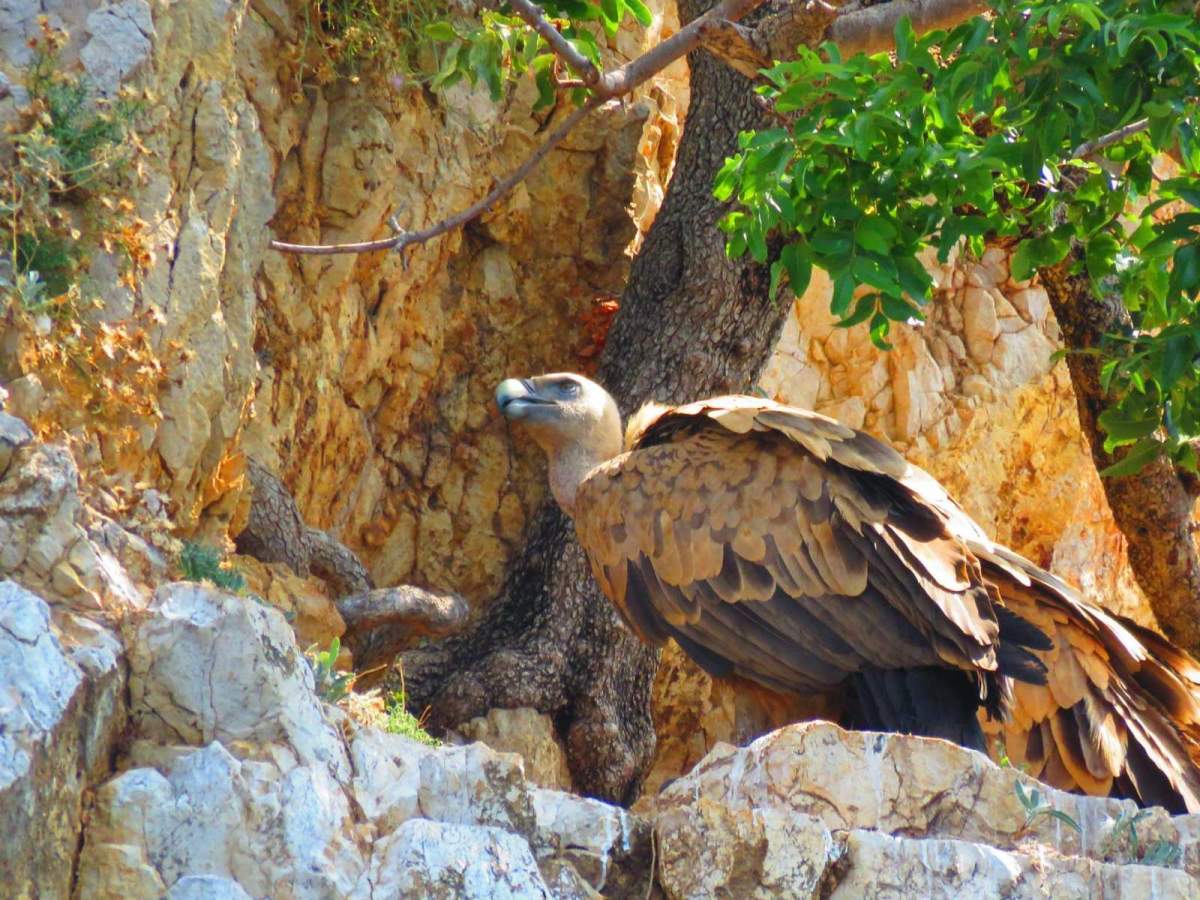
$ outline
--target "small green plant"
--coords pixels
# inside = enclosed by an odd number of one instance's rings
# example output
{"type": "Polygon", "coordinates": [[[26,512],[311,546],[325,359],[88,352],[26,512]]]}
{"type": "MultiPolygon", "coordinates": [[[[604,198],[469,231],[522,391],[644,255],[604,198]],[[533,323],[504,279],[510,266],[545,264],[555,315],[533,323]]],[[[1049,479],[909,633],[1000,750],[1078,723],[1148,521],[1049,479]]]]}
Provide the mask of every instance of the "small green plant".
{"type": "Polygon", "coordinates": [[[1003,768],[1012,768],[1012,763],[1007,753],[1006,744],[1002,738],[997,738],[995,742],[995,758],[998,765],[1003,768]]]}
{"type": "Polygon", "coordinates": [[[341,650],[340,639],[334,636],[327,650],[321,651],[314,644],[306,651],[305,656],[312,670],[317,694],[326,703],[336,703],[347,695],[353,685],[354,677],[353,673],[338,673],[334,667],[341,650]]]}
{"type": "Polygon", "coordinates": [[[1182,851],[1177,843],[1161,839],[1145,843],[1140,839],[1137,829],[1138,824],[1151,815],[1151,810],[1124,811],[1114,822],[1101,847],[1103,858],[1155,866],[1170,867],[1178,864],[1182,857],[1182,851]]]}
{"type": "MultiPolygon", "coordinates": [[[[65,318],[80,302],[78,283],[87,263],[88,248],[99,242],[108,247],[125,247],[133,206],[112,201],[140,147],[131,125],[142,104],[126,94],[112,100],[97,97],[88,79],[63,69],[58,58],[68,36],[43,19],[41,35],[32,41],[33,61],[24,78],[30,101],[9,139],[14,161],[0,177],[0,232],[5,258],[0,265],[0,290],[23,313],[49,313],[65,318]]],[[[135,265],[141,261],[139,248],[127,248],[135,265]]]]}
{"type": "Polygon", "coordinates": [[[404,736],[430,746],[441,746],[441,741],[427,733],[423,726],[423,718],[418,718],[408,711],[406,704],[406,694],[402,691],[393,692],[391,701],[387,707],[387,722],[385,728],[387,732],[404,736]]]}
{"type": "Polygon", "coordinates": [[[368,72],[374,72],[392,78],[425,82],[436,73],[438,66],[426,29],[434,23],[444,22],[451,13],[451,5],[444,0],[308,0],[304,8],[305,23],[304,50],[314,41],[324,49],[329,61],[316,67],[315,75],[318,82],[325,83],[340,75],[355,77],[368,72]]]}
{"type": "Polygon", "coordinates": [[[245,588],[246,582],[241,572],[224,562],[216,549],[204,544],[190,541],[184,543],[179,562],[184,579],[197,582],[209,582],[219,588],[232,592],[240,592],[245,588]]]}
{"type": "Polygon", "coordinates": [[[1034,789],[1027,793],[1019,780],[1014,782],[1014,788],[1017,798],[1025,812],[1025,820],[1022,831],[1029,831],[1037,821],[1043,817],[1054,818],[1064,823],[1078,833],[1082,834],[1082,829],[1072,817],[1042,800],[1041,793],[1038,789],[1034,789]]]}

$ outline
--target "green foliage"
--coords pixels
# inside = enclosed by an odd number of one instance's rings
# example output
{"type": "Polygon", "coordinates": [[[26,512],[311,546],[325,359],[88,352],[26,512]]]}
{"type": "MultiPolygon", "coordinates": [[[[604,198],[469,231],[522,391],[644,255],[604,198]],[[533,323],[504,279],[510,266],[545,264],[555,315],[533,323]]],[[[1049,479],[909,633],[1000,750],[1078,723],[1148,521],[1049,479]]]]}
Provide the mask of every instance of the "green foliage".
{"type": "Polygon", "coordinates": [[[385,729],[389,733],[398,734],[431,746],[441,746],[441,741],[428,734],[423,727],[422,720],[410,713],[406,706],[406,697],[403,691],[393,693],[391,701],[387,707],[387,721],[385,729]]]}
{"type": "Polygon", "coordinates": [[[353,684],[354,678],[353,673],[338,673],[334,667],[341,648],[339,638],[334,637],[327,650],[321,651],[314,645],[307,649],[305,656],[313,672],[316,693],[324,702],[336,703],[347,695],[353,684]]]}
{"type": "MultiPolygon", "coordinates": [[[[455,14],[448,0],[310,0],[306,8],[307,38],[316,37],[332,56],[338,72],[354,75],[368,70],[428,83],[433,90],[443,90],[465,79],[471,85],[486,84],[493,100],[501,99],[506,83],[525,74],[533,77],[540,93],[536,108],[552,105],[560,82],[576,76],[564,70],[544,40],[505,4],[491,10],[480,6],[478,20],[455,14]]],[[[600,47],[597,32],[611,36],[629,16],[645,27],[652,23],[652,13],[642,0],[547,0],[538,4],[544,15],[583,56],[600,65],[600,47]]],[[[577,102],[586,97],[586,90],[579,87],[571,88],[577,102]]],[[[329,80],[330,72],[318,79],[329,80]]]]}
{"type": "MultiPolygon", "coordinates": [[[[487,85],[494,101],[500,99],[506,81],[529,73],[534,79],[540,95],[535,109],[553,105],[558,82],[575,78],[575,73],[560,70],[561,66],[545,41],[515,15],[501,7],[500,11],[483,10],[479,22],[444,21],[431,24],[424,30],[428,37],[445,45],[439,70],[430,85],[435,89],[444,89],[463,79],[474,85],[481,82],[487,85]]],[[[631,17],[644,27],[651,25],[652,15],[643,0],[602,0],[598,3],[581,0],[547,0],[538,4],[546,17],[581,55],[600,66],[600,45],[592,25],[599,25],[604,34],[614,35],[625,18],[631,17]]],[[[588,92],[581,86],[571,89],[577,101],[582,101],[588,92]]]]}
{"type": "Polygon", "coordinates": [[[1151,815],[1151,810],[1123,811],[1113,824],[1101,847],[1102,857],[1109,859],[1155,866],[1170,867],[1177,865],[1182,860],[1182,850],[1177,843],[1159,839],[1144,844],[1140,839],[1137,828],[1140,822],[1151,815]]]}
{"type": "MultiPolygon", "coordinates": [[[[444,21],[451,14],[451,5],[445,0],[307,0],[304,10],[307,40],[317,39],[332,58],[336,72],[353,76],[369,71],[423,81],[431,77],[430,64],[422,51],[431,44],[425,33],[427,27],[444,21]]],[[[319,72],[320,80],[330,80],[335,76],[333,71],[319,72]]]]}
{"type": "Polygon", "coordinates": [[[201,543],[188,541],[184,543],[180,556],[179,563],[184,580],[198,582],[209,582],[221,589],[236,593],[242,591],[246,584],[243,574],[222,560],[220,554],[215,548],[201,543]]]}
{"type": "Polygon", "coordinates": [[[1116,402],[1101,420],[1111,449],[1131,444],[1133,452],[1109,474],[1133,469],[1163,449],[1190,469],[1197,465],[1191,442],[1200,436],[1200,179],[1200,28],[1190,3],[1179,0],[1039,0],[1021,4],[1000,0],[991,19],[975,18],[952,30],[916,37],[907,19],[896,28],[896,53],[842,59],[835,45],[798,49],[797,58],[766,70],[762,93],[788,125],[740,136],[740,151],[719,171],[715,195],[735,205],[722,222],[729,254],[769,262],[768,239],[779,235],[784,248],[772,262],[772,295],[787,278],[794,292],[804,289],[814,265],[829,272],[834,286],[832,310],[844,327],[867,321],[874,344],[885,349],[893,322],[920,323],[932,287],[917,254],[933,245],[944,262],[956,246],[978,255],[988,240],[1018,242],[1011,267],[1017,280],[1067,259],[1073,270],[1088,273],[1098,293],[1119,293],[1133,315],[1135,330],[1106,343],[1105,381],[1116,402]],[[1075,159],[1078,150],[1144,118],[1148,127],[1109,143],[1090,159],[1075,159]],[[1162,182],[1153,175],[1152,160],[1166,151],[1179,158],[1182,174],[1162,182]]]}
{"type": "Polygon", "coordinates": [[[88,257],[85,230],[94,238],[118,226],[112,201],[98,201],[98,195],[117,186],[138,148],[130,126],[141,105],[127,95],[110,102],[98,98],[85,78],[62,70],[57,59],[67,36],[43,23],[41,36],[33,41],[33,61],[24,78],[31,102],[9,139],[14,163],[0,177],[0,235],[7,260],[0,267],[0,294],[24,312],[66,314],[75,298],[71,295],[88,257]]]}
{"type": "Polygon", "coordinates": [[[1047,802],[1042,801],[1040,792],[1037,788],[1027,793],[1019,780],[1014,782],[1014,789],[1018,800],[1025,812],[1024,830],[1030,829],[1039,819],[1044,817],[1057,819],[1067,825],[1078,833],[1082,833],[1082,829],[1071,816],[1055,808],[1047,802]]]}

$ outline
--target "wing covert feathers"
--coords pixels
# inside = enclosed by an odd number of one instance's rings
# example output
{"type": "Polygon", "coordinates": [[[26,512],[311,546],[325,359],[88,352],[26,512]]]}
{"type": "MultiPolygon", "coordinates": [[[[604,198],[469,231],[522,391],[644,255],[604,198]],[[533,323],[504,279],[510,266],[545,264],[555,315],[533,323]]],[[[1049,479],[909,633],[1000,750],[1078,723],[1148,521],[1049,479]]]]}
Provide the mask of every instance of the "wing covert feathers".
{"type": "Polygon", "coordinates": [[[1052,785],[1094,794],[1116,794],[1181,810],[1200,812],[1200,664],[1161,637],[1085,602],[1065,583],[991,541],[935,480],[878,440],[823,416],[753,397],[729,396],[676,407],[649,406],[629,420],[624,453],[591,471],[576,496],[576,527],[597,579],[631,630],[653,645],[672,638],[713,675],[746,679],[787,695],[830,691],[863,670],[938,667],[965,672],[978,683],[985,730],[1003,738],[1009,757],[1052,785]]]}

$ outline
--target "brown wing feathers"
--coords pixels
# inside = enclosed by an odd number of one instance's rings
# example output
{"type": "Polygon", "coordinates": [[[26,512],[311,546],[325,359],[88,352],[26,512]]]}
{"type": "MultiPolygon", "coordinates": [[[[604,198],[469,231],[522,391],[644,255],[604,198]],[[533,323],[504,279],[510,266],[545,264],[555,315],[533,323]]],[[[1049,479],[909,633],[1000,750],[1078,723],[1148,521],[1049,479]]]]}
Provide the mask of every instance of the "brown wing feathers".
{"type": "MultiPolygon", "coordinates": [[[[853,676],[878,681],[880,672],[908,671],[909,702],[948,679],[968,678],[978,704],[1009,717],[987,727],[1004,736],[1009,756],[1052,784],[1098,794],[1116,793],[1200,812],[1200,665],[1161,638],[1085,604],[1065,584],[990,541],[933,480],[879,441],[824,417],[749,397],[726,397],[645,414],[626,436],[630,451],[595,469],[579,489],[575,523],[598,580],[632,629],[653,644],[671,637],[713,675],[745,677],[785,694],[831,690],[853,676]]],[[[897,688],[885,678],[875,697],[886,704],[897,688]]]]}

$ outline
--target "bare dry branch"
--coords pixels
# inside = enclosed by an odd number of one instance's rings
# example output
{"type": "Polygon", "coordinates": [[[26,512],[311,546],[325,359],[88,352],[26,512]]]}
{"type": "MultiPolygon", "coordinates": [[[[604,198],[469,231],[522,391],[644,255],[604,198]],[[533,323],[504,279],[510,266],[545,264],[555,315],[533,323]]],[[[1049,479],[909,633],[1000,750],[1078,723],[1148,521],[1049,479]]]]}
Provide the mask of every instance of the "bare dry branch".
{"type": "Polygon", "coordinates": [[[606,102],[594,96],[584,105],[573,111],[520,167],[495,185],[487,195],[459,213],[428,228],[415,232],[402,232],[389,238],[366,242],[330,245],[301,245],[272,240],[271,247],[282,252],[313,255],[331,255],[345,253],[359,253],[393,249],[402,251],[409,246],[422,243],[467,223],[485,211],[522,181],[537,164],[566,137],[573,128],[594,109],[606,102]]]}
{"type": "Polygon", "coordinates": [[[375,241],[328,245],[305,245],[272,240],[269,245],[277,251],[297,254],[322,255],[369,252],[393,249],[400,250],[432,239],[471,221],[507,194],[592,111],[611,99],[627,94],[671,63],[699,46],[705,23],[716,19],[737,20],[761,4],[764,0],[723,0],[717,6],[641,56],[616,70],[600,75],[590,98],[566,118],[519,168],[499,182],[485,197],[448,219],[417,232],[403,232],[375,241]]]}
{"type": "Polygon", "coordinates": [[[570,45],[531,0],[508,0],[510,6],[551,45],[556,55],[576,71],[593,92],[586,103],[571,113],[519,168],[496,184],[485,197],[448,219],[420,231],[399,233],[376,241],[330,245],[304,245],[272,240],[269,246],[281,252],[322,255],[404,249],[442,235],[474,219],[504,197],[592,111],[608,101],[626,95],[678,59],[703,46],[749,77],[773,59],[786,58],[802,43],[811,46],[824,39],[835,40],[847,55],[860,51],[872,52],[891,46],[894,24],[904,15],[910,16],[917,32],[952,25],[988,7],[984,0],[897,0],[883,5],[861,8],[854,2],[838,10],[822,0],[773,0],[774,9],[752,30],[735,25],[765,0],[723,0],[663,42],[618,69],[602,73],[570,45]]]}

